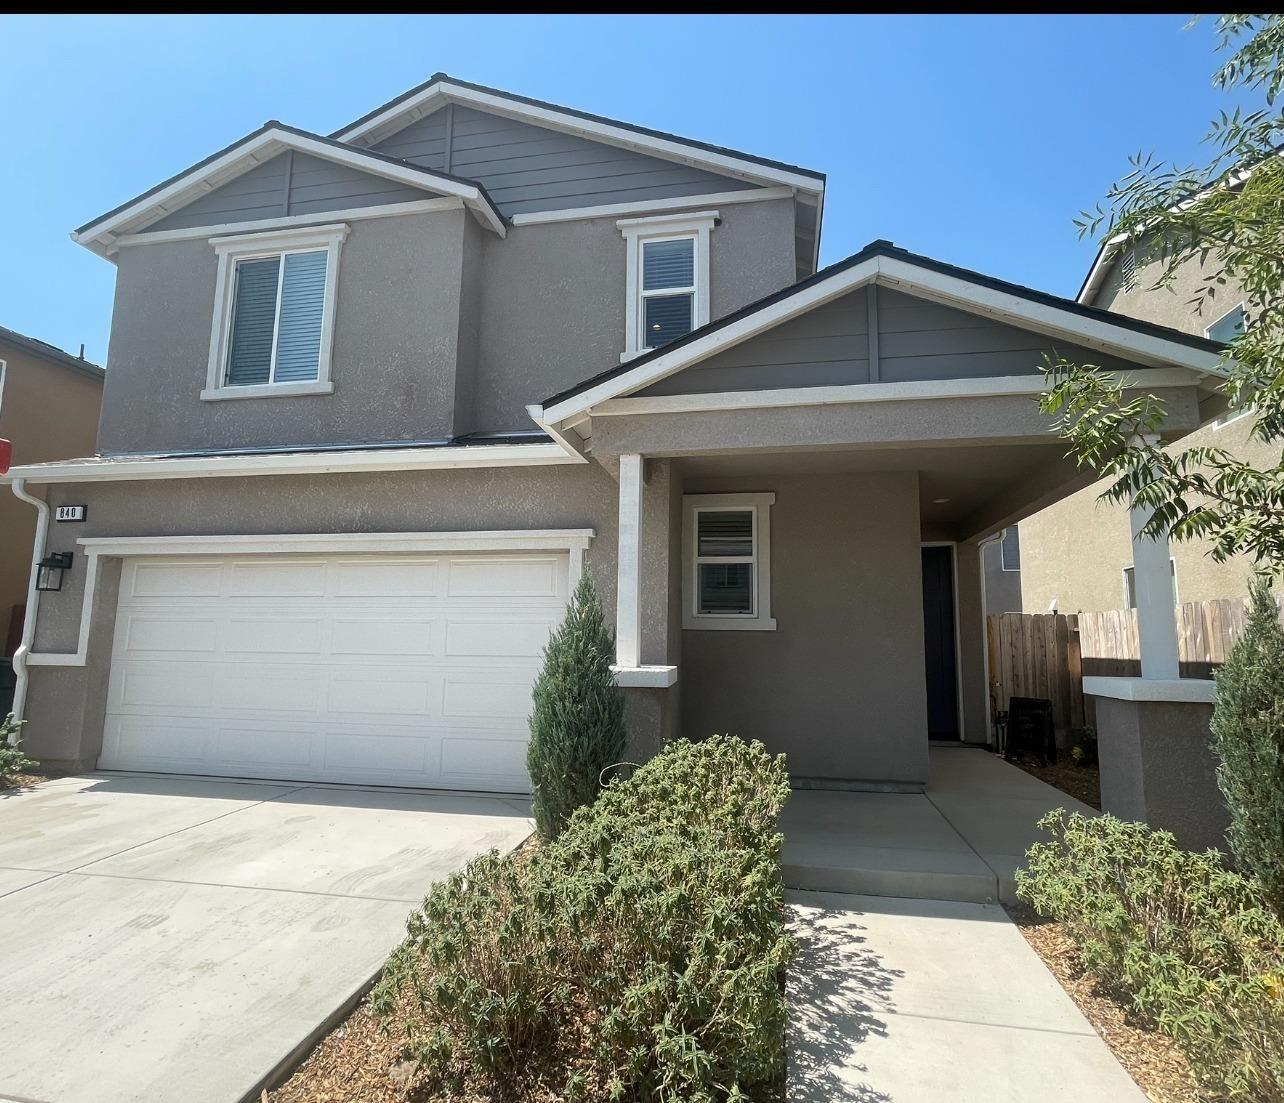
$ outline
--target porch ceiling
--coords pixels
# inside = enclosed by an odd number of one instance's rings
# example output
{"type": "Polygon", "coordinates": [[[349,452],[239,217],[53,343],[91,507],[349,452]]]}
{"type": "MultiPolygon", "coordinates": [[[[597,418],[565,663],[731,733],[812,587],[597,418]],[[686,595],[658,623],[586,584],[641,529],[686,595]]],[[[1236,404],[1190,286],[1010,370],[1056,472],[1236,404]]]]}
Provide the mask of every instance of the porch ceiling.
{"type": "Polygon", "coordinates": [[[1044,507],[1048,503],[1088,484],[1092,477],[1077,471],[1072,461],[1064,459],[1065,443],[1053,438],[1044,443],[988,443],[969,446],[838,449],[820,452],[778,451],[684,457],[674,461],[679,476],[695,480],[722,477],[767,478],[792,475],[913,471],[919,475],[920,518],[924,530],[939,538],[962,539],[985,535],[1044,507]]]}

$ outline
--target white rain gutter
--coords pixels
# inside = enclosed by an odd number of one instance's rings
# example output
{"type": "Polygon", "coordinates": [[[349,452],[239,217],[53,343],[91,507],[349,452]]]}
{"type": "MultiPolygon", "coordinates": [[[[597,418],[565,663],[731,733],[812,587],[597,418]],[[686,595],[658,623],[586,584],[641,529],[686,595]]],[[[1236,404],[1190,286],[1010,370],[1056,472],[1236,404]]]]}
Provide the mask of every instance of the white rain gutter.
{"type": "MultiPolygon", "coordinates": [[[[16,720],[23,720],[28,686],[27,658],[33,646],[38,610],[39,592],[36,588],[39,561],[43,559],[47,541],[50,512],[49,506],[45,501],[26,492],[24,478],[14,478],[11,484],[12,491],[17,498],[33,506],[37,511],[37,521],[33,547],[23,629],[20,645],[15,652],[12,662],[16,680],[12,711],[16,720]]],[[[10,745],[18,742],[18,730],[9,735],[10,745]]]]}

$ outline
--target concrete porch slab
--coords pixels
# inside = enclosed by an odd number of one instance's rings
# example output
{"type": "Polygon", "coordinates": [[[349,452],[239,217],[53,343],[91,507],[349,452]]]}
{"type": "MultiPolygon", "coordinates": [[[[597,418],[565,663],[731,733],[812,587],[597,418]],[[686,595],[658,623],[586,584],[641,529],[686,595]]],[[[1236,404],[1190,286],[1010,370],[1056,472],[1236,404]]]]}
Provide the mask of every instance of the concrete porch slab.
{"type": "Polygon", "coordinates": [[[1014,874],[1030,844],[1046,837],[1035,824],[1047,811],[1059,807],[1095,816],[1092,809],[981,748],[934,746],[930,751],[932,779],[924,794],[802,790],[793,792],[780,822],[785,836],[784,873],[786,884],[793,888],[893,897],[971,902],[1015,902],[1014,874]]]}

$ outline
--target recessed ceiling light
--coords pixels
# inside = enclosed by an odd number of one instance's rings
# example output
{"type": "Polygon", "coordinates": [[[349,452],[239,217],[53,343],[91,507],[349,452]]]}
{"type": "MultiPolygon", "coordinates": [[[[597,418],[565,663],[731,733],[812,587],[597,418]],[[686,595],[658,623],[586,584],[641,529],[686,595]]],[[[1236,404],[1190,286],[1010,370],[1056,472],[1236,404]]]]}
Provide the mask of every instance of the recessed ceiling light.
{"type": "Polygon", "coordinates": [[[951,499],[947,497],[939,497],[932,500],[933,504],[944,504],[949,503],[951,499]]]}

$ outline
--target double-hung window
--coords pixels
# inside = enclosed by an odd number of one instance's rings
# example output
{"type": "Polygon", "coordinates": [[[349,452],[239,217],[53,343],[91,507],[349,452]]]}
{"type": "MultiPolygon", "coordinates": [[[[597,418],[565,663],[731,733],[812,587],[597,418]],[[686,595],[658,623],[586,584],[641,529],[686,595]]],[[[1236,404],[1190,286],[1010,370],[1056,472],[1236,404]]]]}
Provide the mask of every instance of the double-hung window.
{"type": "Polygon", "coordinates": [[[324,226],[291,231],[212,239],[219,260],[214,321],[207,386],[201,397],[209,399],[330,393],[330,360],[339,249],[347,231],[347,226],[324,226]]]}
{"type": "MultiPolygon", "coordinates": [[[[1228,345],[1243,334],[1245,326],[1245,307],[1242,303],[1229,310],[1205,329],[1205,337],[1228,345]]],[[[1237,420],[1249,411],[1229,408],[1211,424],[1215,428],[1219,428],[1237,420]]]]}
{"type": "Polygon", "coordinates": [[[627,250],[625,351],[622,360],[678,340],[709,321],[709,233],[719,219],[716,211],[622,220],[616,223],[624,235],[627,250]]]}
{"type": "Polygon", "coordinates": [[[715,629],[768,630],[776,628],[770,612],[770,510],[775,494],[684,495],[684,627],[690,629],[715,629]]]}

